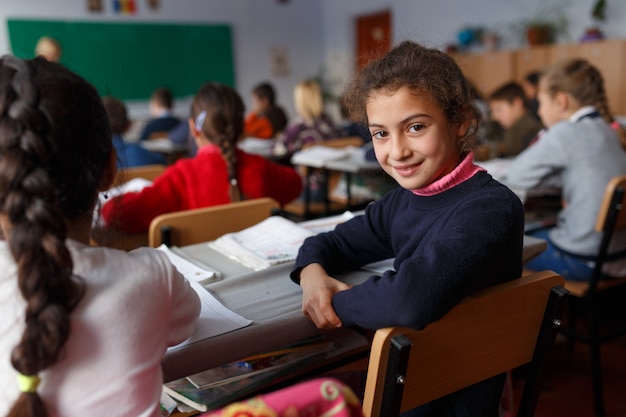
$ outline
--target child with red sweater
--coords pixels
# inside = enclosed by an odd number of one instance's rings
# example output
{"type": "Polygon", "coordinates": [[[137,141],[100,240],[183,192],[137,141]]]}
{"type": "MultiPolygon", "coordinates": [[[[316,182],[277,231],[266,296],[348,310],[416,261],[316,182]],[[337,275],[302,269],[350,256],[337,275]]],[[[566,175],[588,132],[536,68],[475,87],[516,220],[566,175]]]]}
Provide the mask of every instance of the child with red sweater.
{"type": "Polygon", "coordinates": [[[291,168],[278,165],[260,156],[247,154],[237,148],[237,142],[242,136],[244,121],[244,105],[238,93],[230,87],[217,83],[207,83],[198,90],[191,107],[190,130],[198,147],[198,153],[194,158],[182,159],[171,166],[148,187],[139,192],[123,194],[107,202],[102,208],[102,216],[106,224],[129,233],[146,232],[152,219],[160,214],[223,204],[247,198],[271,197],[283,205],[298,197],[302,189],[302,181],[298,173],[291,168]]]}

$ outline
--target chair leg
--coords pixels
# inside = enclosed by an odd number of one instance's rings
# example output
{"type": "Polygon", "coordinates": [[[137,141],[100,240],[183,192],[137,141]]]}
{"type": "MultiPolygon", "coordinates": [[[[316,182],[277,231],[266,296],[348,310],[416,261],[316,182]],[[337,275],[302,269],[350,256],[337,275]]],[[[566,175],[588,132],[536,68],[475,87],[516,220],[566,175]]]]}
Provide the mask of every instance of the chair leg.
{"type": "Polygon", "coordinates": [[[596,306],[598,301],[592,297],[588,302],[588,307],[589,343],[591,366],[592,386],[594,410],[596,417],[604,417],[603,379],[602,381],[602,365],[600,353],[600,347],[598,321],[596,306]]]}

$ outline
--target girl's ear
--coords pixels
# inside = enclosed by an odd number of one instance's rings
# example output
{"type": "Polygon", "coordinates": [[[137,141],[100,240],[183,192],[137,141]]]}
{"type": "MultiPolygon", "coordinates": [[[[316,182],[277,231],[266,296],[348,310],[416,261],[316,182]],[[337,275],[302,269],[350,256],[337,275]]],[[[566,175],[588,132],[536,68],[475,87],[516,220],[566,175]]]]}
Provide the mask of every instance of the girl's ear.
{"type": "Polygon", "coordinates": [[[457,137],[459,138],[463,138],[467,133],[469,129],[471,124],[471,120],[468,119],[458,125],[457,130],[457,137]]]}
{"type": "Polygon", "coordinates": [[[189,130],[191,134],[194,138],[196,138],[200,136],[201,132],[198,131],[195,126],[195,121],[193,118],[189,118],[188,120],[189,130]]]}
{"type": "Polygon", "coordinates": [[[558,107],[561,111],[567,111],[574,104],[573,101],[573,97],[568,94],[564,92],[557,92],[554,96],[553,100],[554,102],[558,107]]]}

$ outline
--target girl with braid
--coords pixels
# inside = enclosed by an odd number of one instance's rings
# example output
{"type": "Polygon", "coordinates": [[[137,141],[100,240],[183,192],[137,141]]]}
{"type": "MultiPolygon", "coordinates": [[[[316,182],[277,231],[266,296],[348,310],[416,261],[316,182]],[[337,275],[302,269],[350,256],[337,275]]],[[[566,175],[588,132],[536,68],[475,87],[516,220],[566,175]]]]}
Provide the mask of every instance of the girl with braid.
{"type": "Polygon", "coordinates": [[[123,194],[105,204],[100,212],[106,224],[126,232],[135,233],[146,232],[153,218],[164,213],[211,206],[247,199],[270,197],[283,205],[298,197],[302,189],[302,181],[299,175],[293,168],[279,165],[260,156],[247,154],[237,148],[237,142],[243,136],[244,116],[244,105],[238,93],[230,87],[213,82],[202,85],[191,104],[190,130],[198,147],[197,156],[180,160],[171,166],[148,187],[139,192],[123,194]]]}
{"type": "MultiPolygon", "coordinates": [[[[538,98],[539,102],[539,114],[547,129],[534,144],[516,157],[507,173],[506,185],[526,189],[540,186],[548,181],[552,184],[556,183],[562,188],[563,204],[555,227],[542,229],[531,233],[548,240],[548,249],[527,264],[528,269],[539,270],[550,269],[571,280],[589,280],[594,266],[588,261],[596,255],[601,236],[593,230],[607,183],[614,177],[626,173],[626,135],[623,129],[616,123],[608,108],[602,74],[587,61],[582,59],[572,59],[559,62],[545,69],[540,77],[538,98]]],[[[626,249],[626,233],[614,236],[613,252],[626,249]]],[[[626,270],[623,265],[614,263],[606,270],[613,273],[626,270]]]]}
{"type": "Polygon", "coordinates": [[[162,380],[161,361],[167,347],[181,342],[193,332],[200,308],[198,296],[162,253],[145,248],[128,253],[107,248],[89,246],[91,219],[98,192],[109,188],[115,173],[115,157],[107,116],[97,91],[84,80],[60,65],[41,58],[24,61],[9,55],[0,58],[0,224],[6,240],[0,242],[0,402],[5,408],[1,415],[26,417],[106,415],[158,416],[162,380]]]}

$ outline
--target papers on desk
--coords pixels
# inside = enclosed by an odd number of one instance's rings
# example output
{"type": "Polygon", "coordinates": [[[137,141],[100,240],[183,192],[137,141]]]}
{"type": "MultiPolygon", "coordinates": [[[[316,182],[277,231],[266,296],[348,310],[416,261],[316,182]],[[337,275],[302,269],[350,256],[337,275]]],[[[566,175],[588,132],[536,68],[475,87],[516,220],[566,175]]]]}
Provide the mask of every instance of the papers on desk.
{"type": "Polygon", "coordinates": [[[175,349],[205,339],[213,337],[245,327],[251,324],[253,320],[249,320],[235,313],[224,306],[206,289],[199,282],[189,281],[191,286],[198,294],[201,301],[201,311],[194,332],[188,339],[177,345],[168,349],[175,349]]]}
{"type": "Polygon", "coordinates": [[[340,148],[334,148],[320,145],[307,148],[297,152],[292,157],[290,162],[294,165],[304,165],[306,166],[322,168],[328,161],[339,160],[350,157],[350,147],[340,148]]]}
{"type": "Polygon", "coordinates": [[[176,248],[170,248],[163,244],[156,249],[158,250],[166,254],[166,255],[170,261],[184,277],[191,281],[197,282],[205,284],[221,279],[220,274],[216,271],[211,269],[207,266],[202,266],[202,267],[175,253],[176,248]]]}
{"type": "Polygon", "coordinates": [[[201,283],[211,282],[219,278],[219,274],[215,271],[207,270],[201,268],[173,252],[165,244],[156,249],[165,253],[172,263],[183,276],[189,281],[191,286],[198,294],[201,301],[201,312],[194,332],[187,340],[176,346],[179,347],[204,339],[220,335],[247,326],[253,322],[245,318],[224,307],[210,292],[201,285],[201,283]]]}
{"type": "Polygon", "coordinates": [[[294,222],[279,216],[271,216],[263,221],[239,232],[225,234],[213,242],[209,242],[209,246],[220,253],[233,259],[254,270],[261,270],[277,264],[294,261],[298,251],[304,240],[315,233],[298,225],[294,222]]]}

